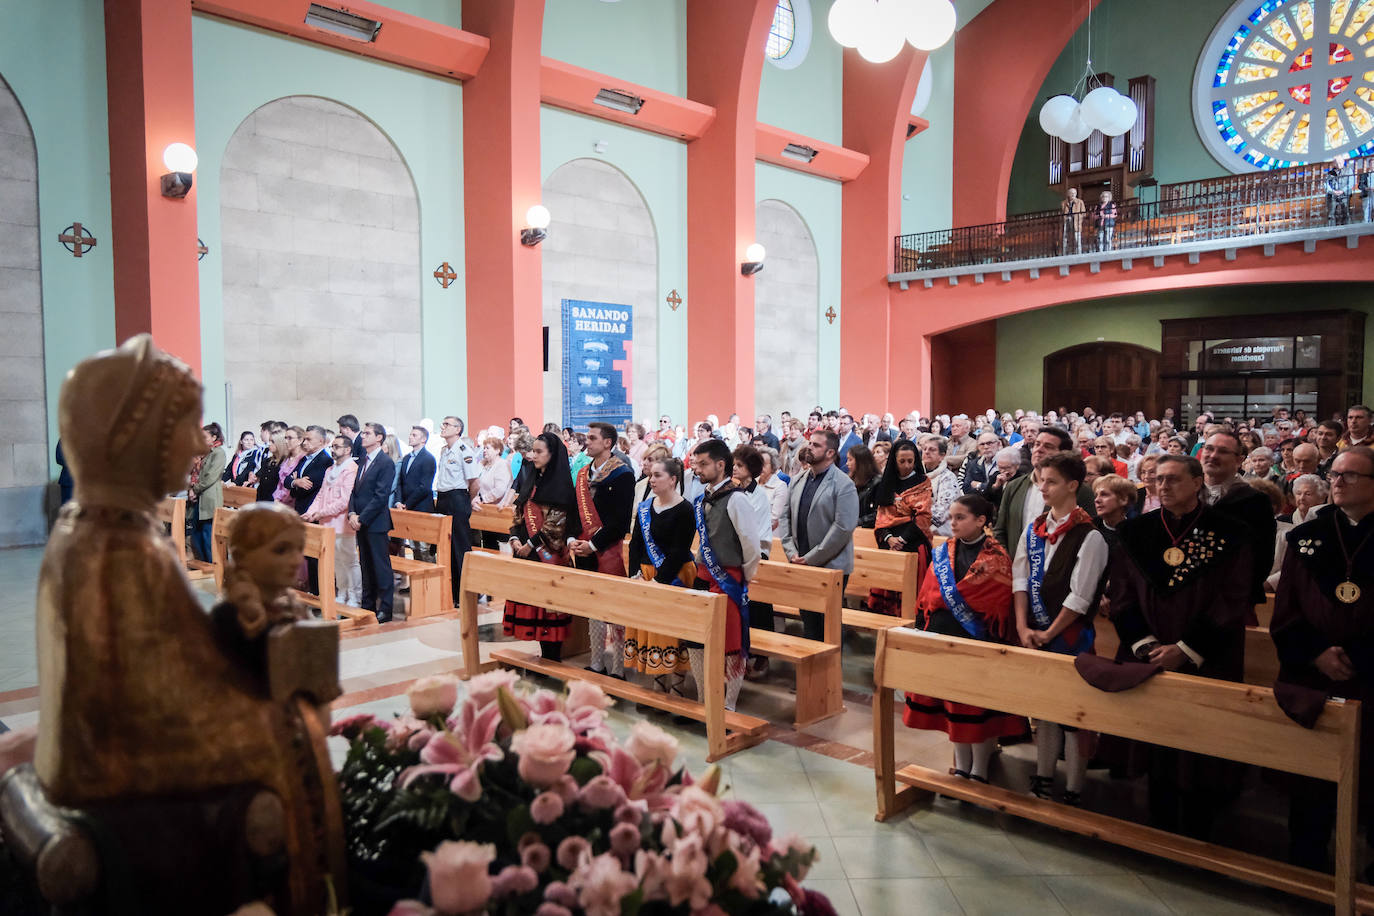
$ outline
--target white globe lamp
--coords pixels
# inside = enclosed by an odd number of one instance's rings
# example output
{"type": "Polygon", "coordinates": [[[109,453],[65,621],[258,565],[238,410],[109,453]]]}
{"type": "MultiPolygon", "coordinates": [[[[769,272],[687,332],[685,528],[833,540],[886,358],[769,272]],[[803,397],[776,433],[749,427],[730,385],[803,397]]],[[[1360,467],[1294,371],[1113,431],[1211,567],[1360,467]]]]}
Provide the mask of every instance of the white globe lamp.
{"type": "Polygon", "coordinates": [[[877,4],[872,0],[835,0],[828,14],[827,23],[832,37],[843,47],[856,48],[868,33],[868,23],[877,17],[877,4]]]}
{"type": "Polygon", "coordinates": [[[1138,114],[1138,108],[1134,101],[1127,96],[1118,94],[1118,98],[1109,124],[1102,129],[1104,134],[1115,137],[1128,132],[1135,124],[1138,114]]]}
{"type": "Polygon", "coordinates": [[[906,42],[904,32],[880,12],[874,17],[868,28],[868,32],[857,46],[858,54],[871,63],[880,64],[890,61],[900,53],[906,42]]]}
{"type": "Polygon", "coordinates": [[[184,143],[175,142],[170,144],[165,148],[163,156],[164,165],[172,172],[189,173],[196,171],[198,163],[198,156],[192,147],[184,143]]]}
{"type": "Polygon", "coordinates": [[[1072,144],[1080,143],[1087,139],[1096,128],[1086,122],[1080,110],[1075,112],[1063,131],[1058,135],[1066,142],[1072,144]]]}
{"type": "Polygon", "coordinates": [[[1078,102],[1070,95],[1057,95],[1047,100],[1042,107],[1039,114],[1039,122],[1042,129],[1048,134],[1054,136],[1061,136],[1078,109],[1078,102]]]}
{"type": "Polygon", "coordinates": [[[1121,96],[1111,87],[1099,86],[1091,91],[1085,96],[1081,105],[1081,114],[1085,122],[1095,129],[1103,130],[1111,124],[1118,108],[1117,100],[1121,96]]]}
{"type": "Polygon", "coordinates": [[[918,50],[932,51],[944,45],[953,36],[957,23],[957,15],[954,7],[949,0],[915,0],[903,17],[907,24],[906,39],[918,50]]]}

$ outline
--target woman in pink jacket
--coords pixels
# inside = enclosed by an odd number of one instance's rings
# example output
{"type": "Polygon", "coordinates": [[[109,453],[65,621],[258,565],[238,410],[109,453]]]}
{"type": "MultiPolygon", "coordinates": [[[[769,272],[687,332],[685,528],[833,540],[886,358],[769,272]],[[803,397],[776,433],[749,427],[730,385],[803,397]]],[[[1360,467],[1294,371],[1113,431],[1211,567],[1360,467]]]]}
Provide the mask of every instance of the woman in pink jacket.
{"type": "Polygon", "coordinates": [[[352,458],[350,442],[344,436],[335,436],[330,447],[334,463],[326,472],[319,493],[309,508],[302,516],[303,520],[330,527],[336,532],[335,579],[337,601],[355,606],[360,603],[361,575],[357,552],[357,542],[353,532],[348,529],[346,523],[349,502],[356,478],[357,464],[352,458]]]}

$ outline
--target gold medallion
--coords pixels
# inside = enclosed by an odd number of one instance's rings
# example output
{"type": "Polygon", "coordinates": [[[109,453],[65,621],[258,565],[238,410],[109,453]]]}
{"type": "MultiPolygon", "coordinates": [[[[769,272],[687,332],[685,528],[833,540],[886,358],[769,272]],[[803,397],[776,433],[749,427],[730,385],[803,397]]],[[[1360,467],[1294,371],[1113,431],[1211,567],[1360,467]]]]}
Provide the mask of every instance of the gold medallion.
{"type": "Polygon", "coordinates": [[[1338,584],[1335,590],[1335,595],[1338,600],[1346,604],[1352,604],[1359,600],[1361,596],[1361,590],[1359,586],[1351,581],[1347,580],[1338,584]]]}
{"type": "Polygon", "coordinates": [[[1183,563],[1186,557],[1183,551],[1179,548],[1175,546],[1169,548],[1164,552],[1163,557],[1164,561],[1170,566],[1175,567],[1183,563]]]}

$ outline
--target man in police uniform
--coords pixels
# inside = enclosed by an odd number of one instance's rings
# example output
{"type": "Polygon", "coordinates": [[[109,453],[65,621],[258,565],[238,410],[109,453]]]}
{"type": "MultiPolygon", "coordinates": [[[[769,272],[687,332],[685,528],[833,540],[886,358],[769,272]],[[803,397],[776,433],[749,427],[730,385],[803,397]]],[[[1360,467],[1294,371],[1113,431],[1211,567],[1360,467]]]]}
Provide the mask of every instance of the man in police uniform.
{"type": "Polygon", "coordinates": [[[440,433],[445,443],[440,452],[434,484],[436,492],[435,510],[452,517],[452,544],[451,577],[453,597],[457,599],[464,557],[471,547],[471,496],[477,489],[480,467],[477,451],[463,439],[464,422],[456,416],[446,416],[441,424],[440,433]]]}

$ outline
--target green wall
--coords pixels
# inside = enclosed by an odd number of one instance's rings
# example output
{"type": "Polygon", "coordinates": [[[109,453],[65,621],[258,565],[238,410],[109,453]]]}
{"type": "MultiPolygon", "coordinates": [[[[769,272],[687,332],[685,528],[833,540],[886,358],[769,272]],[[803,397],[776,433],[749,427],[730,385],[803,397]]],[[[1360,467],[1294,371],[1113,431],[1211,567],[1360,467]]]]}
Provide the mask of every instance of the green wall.
{"type": "Polygon", "coordinates": [[[1028,312],[997,320],[996,402],[1000,412],[1029,407],[1039,409],[1043,390],[1043,359],[1048,354],[1067,347],[1100,340],[1129,343],[1159,350],[1161,345],[1161,319],[1291,312],[1295,309],[1295,291],[1314,308],[1331,309],[1348,308],[1366,311],[1364,391],[1374,390],[1374,286],[1332,284],[1328,286],[1303,285],[1299,290],[1289,286],[1271,285],[1172,291],[1103,299],[1028,312]]]}
{"type": "Polygon", "coordinates": [[[838,183],[765,163],[756,163],[756,201],[771,199],[782,201],[797,211],[810,232],[817,251],[818,275],[817,327],[818,337],[817,392],[821,404],[838,404],[840,381],[840,318],[832,326],[823,315],[831,305],[842,311],[840,289],[842,186],[838,183]]]}
{"type": "Polygon", "coordinates": [[[78,0],[0,0],[0,72],[24,109],[33,132],[38,160],[39,231],[47,413],[50,445],[57,440],[57,401],[62,379],[76,362],[115,343],[105,47],[101,6],[78,0]],[[98,246],[75,259],[56,239],[68,225],[78,221],[98,240],[98,246]]]}
{"type": "Polygon", "coordinates": [[[466,412],[466,300],[461,274],[464,262],[462,167],[462,87],[458,83],[377,62],[359,56],[208,17],[196,16],[193,21],[195,80],[198,218],[200,236],[211,249],[200,268],[203,375],[207,418],[225,420],[222,279],[220,209],[219,177],[224,153],[232,134],[248,115],[271,100],[294,95],[319,96],[347,105],[372,121],[390,138],[411,172],[419,201],[421,250],[422,408],[425,417],[466,412]],[[444,260],[460,271],[460,280],[444,290],[429,275],[444,260]]]}
{"type": "Polygon", "coordinates": [[[622,171],[641,194],[653,220],[658,246],[658,362],[657,369],[659,410],[684,423],[687,412],[686,389],[686,360],[687,314],[691,301],[687,280],[687,200],[686,189],[687,163],[686,145],[675,140],[606,121],[545,106],[541,110],[541,182],[567,161],[582,158],[597,158],[622,171]],[[664,301],[670,290],[676,288],[684,304],[674,312],[664,301]],[[592,146],[603,139],[607,144],[606,153],[596,153],[592,146]]]}
{"type": "Polygon", "coordinates": [[[542,52],[544,56],[679,96],[686,96],[686,0],[627,0],[607,3],[602,0],[546,0],[543,24],[542,52]]]}
{"type": "Polygon", "coordinates": [[[762,69],[757,116],[758,121],[837,145],[843,142],[842,93],[842,47],[829,36],[826,19],[830,5],[829,0],[793,0],[796,7],[808,4],[812,12],[812,38],[808,52],[799,65],[791,69],[783,69],[766,60],[762,69]]]}
{"type": "MultiPolygon", "coordinates": [[[[1203,43],[1233,0],[1102,0],[1092,15],[1092,58],[1094,71],[1113,73],[1116,87],[1123,91],[1130,78],[1147,74],[1156,77],[1154,144],[1154,176],[1162,184],[1227,174],[1227,170],[1207,152],[1197,134],[1192,115],[1192,80],[1203,43]]],[[[1028,115],[1017,147],[1008,196],[1007,213],[1022,213],[1057,207],[1059,198],[1047,189],[1048,141],[1038,122],[1039,109],[1048,96],[1070,92],[1082,72],[1088,48],[1086,22],[1076,33],[1053,66],[1028,115]]]]}
{"type": "Polygon", "coordinates": [[[902,171],[901,233],[910,233],[948,228],[952,225],[953,94],[956,41],[952,40],[929,56],[933,84],[930,101],[921,116],[930,122],[930,127],[906,141],[902,171]]]}

